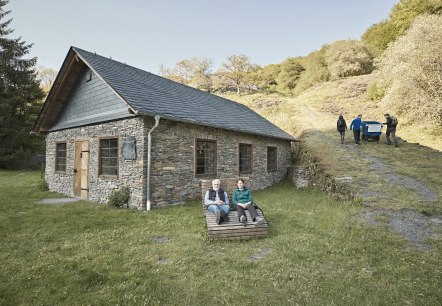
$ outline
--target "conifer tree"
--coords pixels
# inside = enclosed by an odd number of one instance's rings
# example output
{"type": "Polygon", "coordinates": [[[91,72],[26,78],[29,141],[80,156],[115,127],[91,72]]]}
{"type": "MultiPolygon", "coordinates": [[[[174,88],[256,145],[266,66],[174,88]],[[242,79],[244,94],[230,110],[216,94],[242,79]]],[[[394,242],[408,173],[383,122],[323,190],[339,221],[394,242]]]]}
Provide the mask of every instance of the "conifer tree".
{"type": "Polygon", "coordinates": [[[3,8],[8,4],[8,0],[0,0],[0,168],[14,168],[19,166],[31,154],[42,147],[42,140],[30,134],[35,119],[39,109],[39,103],[44,96],[37,79],[35,68],[37,58],[25,59],[24,56],[30,52],[32,44],[28,44],[20,38],[9,38],[14,30],[9,27],[13,19],[6,19],[11,11],[7,11],[3,8]]]}

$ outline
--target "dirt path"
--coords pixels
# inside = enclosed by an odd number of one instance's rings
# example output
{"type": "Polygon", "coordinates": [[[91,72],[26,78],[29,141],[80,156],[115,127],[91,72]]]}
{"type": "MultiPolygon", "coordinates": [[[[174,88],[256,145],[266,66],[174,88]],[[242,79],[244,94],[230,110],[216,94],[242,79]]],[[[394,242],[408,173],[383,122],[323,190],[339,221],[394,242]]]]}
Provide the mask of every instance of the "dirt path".
{"type": "MultiPolygon", "coordinates": [[[[359,217],[370,224],[388,225],[390,229],[408,240],[413,248],[424,251],[430,249],[430,239],[440,239],[442,232],[441,199],[440,188],[436,188],[441,181],[436,179],[431,172],[422,172],[422,167],[432,168],[437,163],[442,165],[442,158],[438,151],[428,153],[429,155],[436,156],[436,160],[425,162],[425,156],[420,157],[415,151],[423,150],[422,147],[401,142],[400,147],[396,148],[384,144],[385,136],[382,136],[380,143],[371,142],[356,146],[353,142],[352,132],[348,130],[344,146],[339,143],[339,136],[336,130],[336,123],[338,115],[327,114],[316,110],[314,106],[303,101],[293,100],[293,107],[296,113],[294,117],[299,128],[299,138],[325,163],[332,174],[336,177],[344,177],[351,182],[351,188],[357,193],[365,207],[365,212],[359,217]],[[437,213],[423,214],[426,209],[437,213]],[[406,164],[412,160],[414,164],[406,164]]],[[[348,127],[353,118],[346,118],[348,127]]]]}

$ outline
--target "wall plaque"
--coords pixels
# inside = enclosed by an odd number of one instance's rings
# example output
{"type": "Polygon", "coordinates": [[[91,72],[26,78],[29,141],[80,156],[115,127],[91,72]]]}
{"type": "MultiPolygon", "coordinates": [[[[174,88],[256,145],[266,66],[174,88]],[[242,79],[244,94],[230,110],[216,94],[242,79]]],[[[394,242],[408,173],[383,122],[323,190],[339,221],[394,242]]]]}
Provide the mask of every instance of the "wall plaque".
{"type": "Polygon", "coordinates": [[[128,136],[123,138],[122,146],[121,148],[123,160],[135,160],[136,158],[136,141],[134,137],[132,136],[128,136]]]}

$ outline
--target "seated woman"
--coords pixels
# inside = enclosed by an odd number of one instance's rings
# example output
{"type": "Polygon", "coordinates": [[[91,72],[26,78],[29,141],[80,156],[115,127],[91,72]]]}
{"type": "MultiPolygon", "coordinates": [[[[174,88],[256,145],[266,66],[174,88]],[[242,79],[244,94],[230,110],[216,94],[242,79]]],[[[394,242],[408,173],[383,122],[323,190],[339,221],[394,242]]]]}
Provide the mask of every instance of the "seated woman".
{"type": "Polygon", "coordinates": [[[240,177],[237,182],[238,187],[233,193],[232,197],[233,207],[236,207],[238,214],[239,220],[245,227],[247,223],[247,218],[245,212],[246,209],[249,210],[250,215],[255,226],[259,226],[263,224],[263,218],[257,217],[257,213],[255,208],[253,205],[253,198],[251,193],[249,189],[244,186],[244,180],[240,177]]]}

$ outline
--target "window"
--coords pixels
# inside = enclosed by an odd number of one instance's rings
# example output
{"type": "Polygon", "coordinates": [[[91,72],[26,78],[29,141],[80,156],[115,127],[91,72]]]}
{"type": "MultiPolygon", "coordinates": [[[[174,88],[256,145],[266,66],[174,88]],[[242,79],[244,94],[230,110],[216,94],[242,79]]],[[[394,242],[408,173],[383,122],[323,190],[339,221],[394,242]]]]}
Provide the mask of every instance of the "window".
{"type": "Polygon", "coordinates": [[[252,145],[248,144],[239,144],[239,172],[242,173],[251,173],[252,171],[252,145]]]}
{"type": "Polygon", "coordinates": [[[275,147],[267,147],[267,171],[270,172],[277,171],[277,148],[275,147]]]}
{"type": "Polygon", "coordinates": [[[196,174],[198,175],[215,174],[216,164],[216,142],[207,140],[196,140],[196,151],[195,155],[196,159],[196,174]]]}
{"type": "Polygon", "coordinates": [[[66,172],[66,149],[67,147],[66,143],[57,143],[56,146],[56,154],[55,171],[58,172],[66,172]]]}
{"type": "Polygon", "coordinates": [[[100,139],[100,147],[99,170],[99,174],[102,175],[118,176],[118,138],[113,138],[111,139],[100,139]]]}

